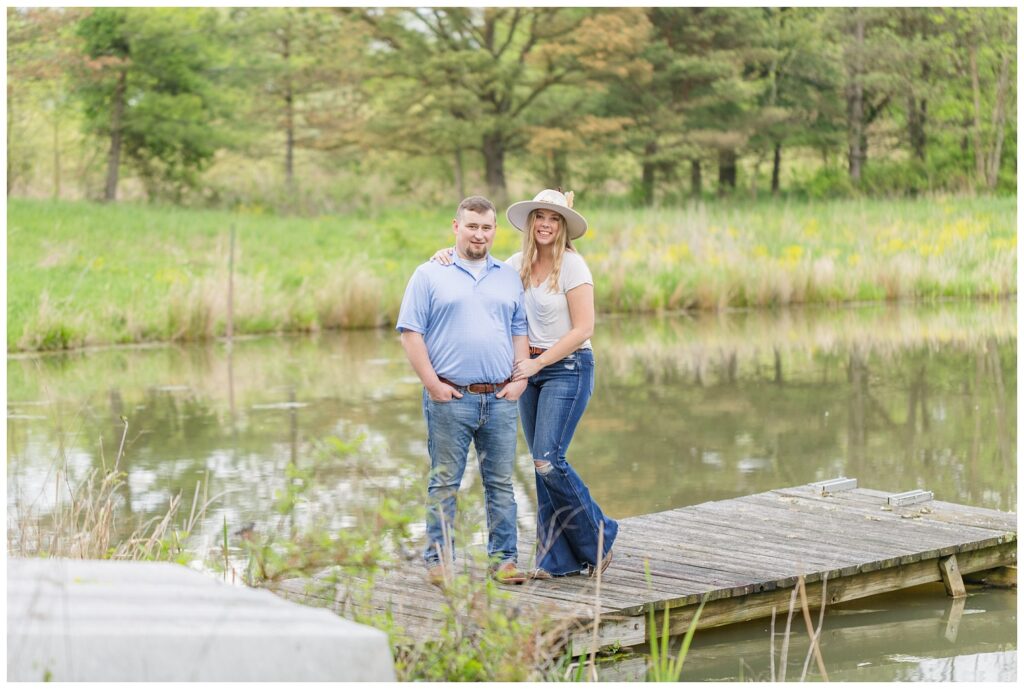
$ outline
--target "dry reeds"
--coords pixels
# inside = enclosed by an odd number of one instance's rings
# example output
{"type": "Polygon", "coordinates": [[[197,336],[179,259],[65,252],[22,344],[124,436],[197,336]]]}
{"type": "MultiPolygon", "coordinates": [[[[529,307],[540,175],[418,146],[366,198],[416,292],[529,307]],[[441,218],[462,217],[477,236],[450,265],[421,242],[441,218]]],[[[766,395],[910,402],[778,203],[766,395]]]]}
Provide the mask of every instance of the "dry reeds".
{"type": "Polygon", "coordinates": [[[72,486],[66,460],[55,474],[52,509],[41,515],[24,510],[16,515],[8,531],[8,553],[23,557],[52,557],[82,559],[153,560],[175,559],[186,554],[184,541],[202,519],[208,507],[217,497],[200,496],[201,483],[197,483],[190,513],[181,528],[175,528],[175,520],[181,505],[181,494],[173,496],[162,514],[134,527],[120,524],[117,519],[123,499],[121,493],[128,475],[120,469],[128,428],[125,421],[119,452],[112,466],[92,469],[72,486]]]}

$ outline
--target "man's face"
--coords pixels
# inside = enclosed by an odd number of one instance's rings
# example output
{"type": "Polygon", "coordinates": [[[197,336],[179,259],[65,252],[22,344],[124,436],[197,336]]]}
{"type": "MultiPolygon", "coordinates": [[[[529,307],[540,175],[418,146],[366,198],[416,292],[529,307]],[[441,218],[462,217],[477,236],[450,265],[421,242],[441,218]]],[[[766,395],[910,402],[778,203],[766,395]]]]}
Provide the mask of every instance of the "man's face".
{"type": "Polygon", "coordinates": [[[456,217],[453,221],[453,230],[456,237],[456,248],[460,257],[470,260],[478,260],[486,257],[493,243],[496,232],[496,219],[493,211],[487,210],[482,213],[466,209],[462,211],[461,217],[456,217]]]}

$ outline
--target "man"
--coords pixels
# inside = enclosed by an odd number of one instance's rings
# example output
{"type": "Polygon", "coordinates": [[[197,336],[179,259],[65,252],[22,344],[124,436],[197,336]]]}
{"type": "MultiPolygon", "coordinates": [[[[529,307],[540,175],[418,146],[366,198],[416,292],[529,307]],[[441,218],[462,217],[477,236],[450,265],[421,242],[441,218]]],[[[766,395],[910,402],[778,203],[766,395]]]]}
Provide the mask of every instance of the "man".
{"type": "Polygon", "coordinates": [[[517,400],[526,388],[526,381],[509,382],[514,360],[529,358],[522,285],[517,271],[489,254],[496,232],[496,213],[491,201],[474,195],[462,201],[452,222],[457,256],[450,267],[428,261],[417,268],[406,289],[397,323],[405,353],[424,386],[423,406],[428,432],[428,450],[431,461],[427,506],[427,545],[424,555],[430,581],[441,586],[454,551],[453,525],[456,513],[456,495],[464,473],[470,442],[475,444],[484,486],[491,574],[501,583],[522,583],[527,576],[517,568],[517,512],[512,483],[517,427],[517,400]]]}

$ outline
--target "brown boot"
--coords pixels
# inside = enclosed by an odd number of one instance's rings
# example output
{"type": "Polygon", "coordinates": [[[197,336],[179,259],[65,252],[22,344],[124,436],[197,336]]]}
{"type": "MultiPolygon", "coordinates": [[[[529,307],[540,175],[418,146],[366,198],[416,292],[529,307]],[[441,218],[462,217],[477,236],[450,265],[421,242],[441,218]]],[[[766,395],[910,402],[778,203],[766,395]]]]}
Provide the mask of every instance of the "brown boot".
{"type": "Polygon", "coordinates": [[[445,566],[444,565],[438,564],[429,568],[427,572],[427,579],[429,583],[443,589],[448,584],[448,579],[445,566]]]}
{"type": "Polygon", "coordinates": [[[527,578],[527,574],[519,569],[513,562],[508,561],[490,569],[490,575],[498,584],[511,584],[516,585],[523,584],[527,578]]]}
{"type": "Polygon", "coordinates": [[[599,569],[595,566],[590,567],[589,577],[596,577],[599,571],[602,575],[610,564],[612,559],[612,552],[610,549],[601,560],[599,569]]]}

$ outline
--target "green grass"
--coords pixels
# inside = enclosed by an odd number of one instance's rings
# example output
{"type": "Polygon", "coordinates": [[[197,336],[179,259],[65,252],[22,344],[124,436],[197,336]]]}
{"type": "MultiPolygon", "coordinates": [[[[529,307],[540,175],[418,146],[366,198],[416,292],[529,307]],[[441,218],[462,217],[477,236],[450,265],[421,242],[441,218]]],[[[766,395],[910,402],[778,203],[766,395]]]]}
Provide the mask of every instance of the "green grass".
{"type": "MultiPolygon", "coordinates": [[[[8,200],[8,347],[13,350],[58,349],[92,344],[209,338],[225,333],[230,226],[236,226],[235,332],[241,334],[384,325],[394,321],[407,279],[416,265],[450,242],[451,208],[303,218],[126,204],[8,200]]],[[[597,307],[603,312],[697,309],[874,300],[995,297],[1016,294],[1016,211],[1014,198],[947,198],[906,201],[749,202],[660,209],[587,209],[584,198],[579,205],[593,228],[577,245],[595,274],[597,307]]],[[[520,234],[503,222],[493,252],[503,259],[518,249],[520,234]]]]}

